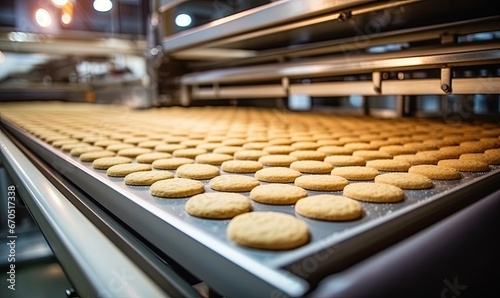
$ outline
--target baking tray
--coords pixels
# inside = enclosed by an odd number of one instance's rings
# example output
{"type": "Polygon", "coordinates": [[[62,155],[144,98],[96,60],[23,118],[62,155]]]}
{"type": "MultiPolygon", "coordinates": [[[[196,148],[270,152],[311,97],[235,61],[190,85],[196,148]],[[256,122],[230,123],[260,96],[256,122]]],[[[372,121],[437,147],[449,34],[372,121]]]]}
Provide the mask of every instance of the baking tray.
{"type": "MultiPolygon", "coordinates": [[[[257,211],[275,211],[287,213],[299,217],[310,226],[311,242],[303,247],[286,251],[267,251],[237,246],[226,238],[226,230],[229,220],[210,220],[193,217],[185,213],[184,206],[187,199],[162,199],[151,196],[147,187],[126,186],[123,179],[108,177],[104,171],[94,170],[89,163],[82,163],[76,158],[38,139],[12,123],[2,119],[2,126],[51,166],[90,195],[101,205],[119,218],[143,237],[223,296],[232,297],[297,297],[305,295],[326,275],[339,271],[369,255],[431,224],[497,189],[500,176],[500,166],[494,166],[490,172],[463,173],[463,179],[456,181],[434,181],[434,188],[426,190],[405,190],[404,202],[386,204],[362,202],[365,214],[361,219],[347,222],[328,222],[309,219],[295,214],[293,205],[277,206],[262,204],[252,201],[253,209],[257,211]]],[[[208,185],[208,179],[203,181],[206,193],[212,191],[208,185]]],[[[308,191],[310,196],[321,192],[308,191]]]]}

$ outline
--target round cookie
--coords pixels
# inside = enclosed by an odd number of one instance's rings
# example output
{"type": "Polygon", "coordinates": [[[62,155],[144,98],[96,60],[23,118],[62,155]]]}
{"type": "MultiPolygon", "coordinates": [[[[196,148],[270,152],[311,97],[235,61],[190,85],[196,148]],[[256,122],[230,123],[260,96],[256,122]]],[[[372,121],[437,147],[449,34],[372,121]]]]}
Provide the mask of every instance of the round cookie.
{"type": "Polygon", "coordinates": [[[224,154],[233,155],[238,151],[242,150],[242,147],[238,146],[220,146],[222,147],[218,147],[213,150],[214,153],[219,153],[224,154]]]}
{"type": "Polygon", "coordinates": [[[299,177],[295,179],[294,184],[305,189],[319,191],[336,191],[341,190],[348,184],[348,180],[344,178],[339,176],[329,175],[305,175],[299,177]]]}
{"type": "Polygon", "coordinates": [[[134,147],[132,148],[128,148],[122,149],[117,152],[117,155],[122,156],[130,157],[133,158],[139,155],[152,152],[152,150],[147,148],[144,148],[134,147]]]}
{"type": "Polygon", "coordinates": [[[178,167],[176,173],[177,177],[182,178],[196,179],[201,180],[206,179],[210,179],[219,175],[219,171],[218,167],[212,165],[206,164],[185,164],[178,167]]]}
{"type": "Polygon", "coordinates": [[[171,178],[173,179],[161,180],[156,182],[151,185],[150,190],[150,194],[157,197],[166,198],[178,198],[187,197],[202,193],[204,192],[204,186],[202,182],[195,180],[188,179],[182,178],[171,178]]]}
{"type": "Polygon", "coordinates": [[[139,163],[145,163],[150,164],[154,162],[155,160],[162,159],[170,158],[171,156],[171,154],[163,152],[150,152],[148,153],[141,154],[137,156],[136,157],[136,161],[139,163]]]}
{"type": "Polygon", "coordinates": [[[361,157],[357,156],[345,155],[331,155],[333,156],[328,156],[323,160],[326,162],[331,164],[335,167],[350,166],[364,166],[365,164],[365,160],[361,157]]]}
{"type": "Polygon", "coordinates": [[[106,148],[106,150],[117,152],[120,150],[128,148],[134,148],[134,145],[130,144],[122,143],[118,142],[118,143],[109,144],[106,148]]]}
{"type": "Polygon", "coordinates": [[[144,164],[130,163],[125,163],[127,164],[122,164],[114,165],[108,168],[106,174],[111,177],[124,177],[129,174],[134,172],[143,171],[150,171],[151,169],[151,165],[144,164]]]}
{"type": "Polygon", "coordinates": [[[322,161],[325,159],[326,155],[325,153],[319,151],[311,150],[296,150],[298,151],[291,152],[289,155],[297,158],[297,160],[309,160],[322,161]]]}
{"type": "Polygon", "coordinates": [[[155,160],[152,164],[153,168],[161,170],[175,170],[180,166],[186,164],[190,164],[194,163],[194,159],[184,158],[168,158],[166,159],[161,159],[155,160]]]}
{"type": "Polygon", "coordinates": [[[308,173],[321,174],[330,173],[330,172],[333,168],[333,166],[329,163],[321,161],[309,160],[301,160],[293,162],[290,166],[290,168],[298,171],[302,173],[308,173]]]}
{"type": "Polygon", "coordinates": [[[174,153],[172,153],[174,157],[178,157],[189,158],[193,159],[198,155],[207,153],[208,152],[204,149],[196,148],[187,148],[183,149],[179,149],[172,152],[174,153]]]}
{"type": "Polygon", "coordinates": [[[467,154],[462,154],[459,159],[464,160],[475,160],[483,162],[489,165],[500,165],[500,155],[487,154],[481,153],[465,153],[467,154]]]}
{"type": "Polygon", "coordinates": [[[362,216],[363,212],[362,206],[359,202],[344,196],[337,195],[321,194],[300,199],[295,205],[295,211],[299,214],[306,217],[320,220],[333,221],[347,221],[357,219],[362,216]]]}
{"type": "Polygon", "coordinates": [[[177,150],[188,148],[184,145],[176,144],[161,144],[154,147],[155,151],[160,152],[172,153],[177,150]]]}
{"type": "Polygon", "coordinates": [[[455,168],[456,169],[463,172],[476,172],[489,171],[490,169],[487,163],[475,160],[455,159],[446,159],[444,160],[440,160],[438,163],[439,166],[455,168]]]}
{"type": "Polygon", "coordinates": [[[73,156],[79,156],[85,153],[91,152],[100,151],[104,150],[104,148],[99,146],[94,146],[88,145],[90,146],[81,146],[74,148],[70,150],[70,154],[73,156]]]}
{"type": "Polygon", "coordinates": [[[411,165],[422,165],[426,164],[435,165],[437,164],[438,160],[437,158],[430,155],[418,155],[414,154],[416,155],[398,155],[394,157],[394,160],[401,160],[407,162],[411,165]]]}
{"type": "Polygon", "coordinates": [[[234,159],[233,158],[232,156],[227,154],[213,153],[204,153],[206,154],[201,154],[197,156],[196,155],[195,161],[198,163],[203,164],[216,165],[220,165],[224,162],[230,160],[234,159]]]}
{"type": "Polygon", "coordinates": [[[252,189],[250,193],[250,197],[255,201],[266,204],[281,205],[294,204],[300,199],[307,196],[307,191],[300,187],[287,184],[274,183],[272,184],[260,185],[252,189]]]}
{"type": "Polygon", "coordinates": [[[105,157],[99,158],[93,161],[91,166],[95,169],[103,170],[107,170],[110,167],[119,164],[131,163],[133,161],[130,158],[121,156],[113,156],[109,157],[105,157]]]}
{"type": "Polygon", "coordinates": [[[403,172],[408,171],[411,165],[407,162],[402,160],[392,159],[384,159],[380,160],[373,160],[367,161],[366,166],[369,167],[374,168],[380,171],[399,171],[403,172]]]}
{"type": "Polygon", "coordinates": [[[228,219],[243,213],[250,212],[252,208],[250,201],[243,195],[235,193],[203,193],[191,197],[185,204],[185,209],[187,213],[193,216],[212,219],[228,219]]]}
{"type": "Polygon", "coordinates": [[[234,159],[241,160],[251,160],[256,161],[261,157],[270,154],[265,151],[261,150],[254,150],[244,149],[246,150],[241,150],[234,153],[234,159]]]}
{"type": "Polygon", "coordinates": [[[392,155],[386,152],[375,150],[357,150],[359,151],[354,151],[352,155],[360,157],[367,161],[369,160],[382,159],[392,159],[392,155]]]}
{"type": "Polygon", "coordinates": [[[344,196],[354,199],[367,202],[382,203],[390,203],[402,201],[404,198],[404,193],[401,188],[393,185],[381,183],[373,183],[361,182],[347,185],[343,191],[344,196]]]}
{"type": "Polygon", "coordinates": [[[347,148],[343,146],[338,146],[331,145],[327,146],[323,146],[318,148],[317,151],[325,153],[327,156],[346,155],[351,155],[354,151],[355,150],[351,148],[347,148]]]}
{"type": "Polygon", "coordinates": [[[361,181],[366,180],[372,180],[381,173],[376,169],[364,166],[346,166],[342,167],[335,168],[331,171],[331,175],[339,176],[349,180],[361,181]]]}
{"type": "Polygon", "coordinates": [[[224,175],[218,176],[210,180],[209,185],[213,190],[228,192],[245,192],[250,191],[254,188],[258,186],[259,184],[258,180],[252,177],[247,176],[243,175],[235,175],[229,174],[231,175],[224,175]]]}
{"type": "Polygon", "coordinates": [[[266,168],[260,170],[255,173],[255,178],[261,181],[267,182],[288,183],[293,182],[297,177],[302,176],[300,172],[289,168],[281,167],[272,167],[266,168]]]}
{"type": "Polygon", "coordinates": [[[293,156],[287,155],[277,154],[279,155],[269,155],[260,157],[258,161],[263,165],[267,166],[278,167],[287,167],[292,163],[297,160],[297,158],[293,156]]]}
{"type": "Polygon", "coordinates": [[[125,176],[124,180],[125,184],[135,186],[149,186],[156,182],[162,180],[171,179],[175,176],[171,172],[160,170],[153,170],[151,171],[144,171],[134,172],[129,174],[125,176]]]}
{"type": "Polygon", "coordinates": [[[111,151],[104,150],[101,150],[97,151],[92,151],[84,153],[79,156],[80,161],[83,162],[92,162],[98,158],[115,156],[115,153],[111,151]]]}
{"type": "Polygon", "coordinates": [[[85,147],[92,146],[88,143],[80,142],[76,143],[74,143],[66,144],[61,147],[62,150],[68,152],[69,150],[69,153],[72,149],[80,147],[85,147]]]}
{"type": "Polygon", "coordinates": [[[459,171],[453,168],[444,167],[435,165],[415,165],[410,168],[408,172],[412,174],[418,174],[423,175],[431,179],[436,180],[452,180],[461,179],[462,177],[459,171]]]}
{"type": "Polygon", "coordinates": [[[417,152],[418,151],[414,149],[409,147],[406,147],[402,145],[389,145],[387,146],[383,146],[379,148],[379,151],[381,151],[389,154],[393,156],[408,154],[413,154],[417,152]]]}
{"type": "Polygon", "coordinates": [[[375,177],[375,183],[383,183],[393,185],[403,189],[425,189],[433,187],[432,181],[427,177],[423,175],[418,174],[404,173],[389,173],[385,174],[382,174],[375,177]]]}
{"type": "Polygon", "coordinates": [[[272,155],[281,155],[288,154],[296,150],[294,147],[287,145],[271,145],[273,146],[269,146],[262,149],[272,155]]]}
{"type": "Polygon", "coordinates": [[[230,160],[222,163],[221,168],[223,171],[233,173],[254,173],[259,170],[263,168],[262,164],[260,162],[248,160],[230,160]]]}
{"type": "Polygon", "coordinates": [[[278,212],[249,212],[234,217],[229,223],[227,230],[227,235],[230,240],[240,245],[259,249],[272,250],[285,250],[299,247],[308,243],[310,238],[309,231],[307,224],[291,215],[278,212]]]}

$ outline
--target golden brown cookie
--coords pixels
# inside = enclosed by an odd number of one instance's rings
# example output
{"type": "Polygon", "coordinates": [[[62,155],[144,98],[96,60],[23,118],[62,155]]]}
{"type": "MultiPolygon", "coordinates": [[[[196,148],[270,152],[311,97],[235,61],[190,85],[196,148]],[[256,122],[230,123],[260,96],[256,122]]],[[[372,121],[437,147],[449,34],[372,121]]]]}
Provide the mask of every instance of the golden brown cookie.
{"type": "Polygon", "coordinates": [[[125,163],[127,164],[122,164],[114,165],[108,168],[106,172],[107,175],[111,177],[124,177],[131,173],[135,172],[144,171],[150,171],[151,169],[151,165],[144,164],[130,163],[125,163]]]}
{"type": "Polygon", "coordinates": [[[180,166],[186,164],[190,164],[194,163],[194,159],[184,158],[168,158],[166,159],[161,159],[155,160],[152,164],[153,168],[161,170],[175,170],[180,166]]]}
{"type": "Polygon", "coordinates": [[[151,185],[150,190],[150,194],[157,197],[168,198],[178,198],[187,197],[198,194],[204,192],[204,186],[202,182],[195,180],[188,179],[182,178],[171,178],[173,179],[161,180],[156,182],[151,185]]]}
{"type": "Polygon", "coordinates": [[[260,162],[248,160],[230,160],[222,163],[221,168],[223,171],[233,173],[254,173],[259,170],[263,168],[262,164],[260,162]]]}
{"type": "Polygon", "coordinates": [[[404,193],[401,188],[393,185],[382,183],[372,183],[362,182],[360,183],[353,183],[348,185],[344,187],[343,194],[348,197],[354,199],[362,201],[378,203],[389,203],[402,201],[404,198],[404,193]]]}
{"type": "Polygon", "coordinates": [[[260,185],[252,189],[250,193],[250,197],[255,201],[266,204],[280,205],[293,204],[303,197],[307,196],[307,191],[300,187],[287,184],[275,183],[272,184],[260,185]]]}
{"type": "Polygon", "coordinates": [[[361,217],[364,212],[360,203],[354,200],[344,196],[337,195],[321,194],[300,199],[295,205],[295,211],[302,216],[320,220],[333,221],[347,221],[357,219],[361,217]]]}
{"type": "Polygon", "coordinates": [[[287,155],[283,155],[279,154],[281,155],[269,155],[260,157],[258,161],[263,165],[267,166],[288,167],[292,162],[297,161],[297,158],[293,156],[287,155]]]}
{"type": "Polygon", "coordinates": [[[227,154],[213,153],[207,153],[196,156],[195,161],[198,163],[203,164],[216,165],[220,165],[224,162],[230,160],[234,159],[233,158],[232,156],[227,154]]]}
{"type": "Polygon", "coordinates": [[[463,177],[457,169],[445,167],[434,165],[415,165],[410,168],[408,172],[414,174],[418,174],[423,175],[431,179],[436,180],[453,180],[460,179],[463,177]]]}
{"type": "Polygon", "coordinates": [[[160,152],[173,153],[174,151],[187,148],[186,146],[178,144],[161,144],[156,146],[155,147],[155,151],[160,152]]]}
{"type": "Polygon", "coordinates": [[[214,153],[219,153],[224,154],[233,155],[238,151],[242,150],[242,147],[238,146],[220,146],[222,147],[218,147],[213,150],[214,153]]]}
{"type": "Polygon", "coordinates": [[[172,152],[174,153],[172,153],[174,157],[191,158],[192,159],[196,158],[197,155],[199,155],[207,153],[208,152],[204,149],[196,148],[187,148],[185,149],[179,149],[172,152]]]}
{"type": "Polygon", "coordinates": [[[475,160],[457,159],[446,159],[444,160],[440,160],[438,163],[439,166],[454,168],[460,171],[465,172],[476,172],[489,171],[490,169],[487,163],[475,160]]]}
{"type": "Polygon", "coordinates": [[[117,155],[122,156],[130,157],[133,158],[139,155],[152,152],[152,150],[147,148],[144,148],[134,147],[132,148],[128,148],[122,149],[117,152],[117,155]]]}
{"type": "Polygon", "coordinates": [[[141,154],[137,156],[136,157],[136,161],[139,163],[145,163],[150,164],[154,162],[155,160],[162,159],[170,158],[171,156],[171,154],[164,152],[150,152],[148,153],[141,154]]]}
{"type": "Polygon", "coordinates": [[[315,150],[321,146],[316,142],[312,141],[298,141],[300,142],[295,142],[291,144],[291,146],[298,150],[315,150]]]}
{"type": "Polygon", "coordinates": [[[299,247],[309,242],[309,230],[307,224],[293,216],[288,214],[277,212],[258,212],[254,211],[236,216],[230,222],[227,229],[227,235],[229,239],[240,245],[259,249],[272,250],[285,250],[299,247]]]}
{"type": "Polygon", "coordinates": [[[341,190],[348,184],[348,180],[342,177],[333,175],[305,175],[299,177],[295,179],[294,184],[305,189],[319,191],[336,191],[341,190]]]}
{"type": "Polygon", "coordinates": [[[333,156],[328,156],[323,160],[326,162],[331,164],[335,167],[350,166],[364,166],[365,164],[365,160],[361,157],[357,156],[345,155],[331,155],[333,156]]]}
{"type": "Polygon", "coordinates": [[[209,185],[212,189],[219,191],[230,192],[244,192],[251,191],[253,188],[258,186],[259,184],[258,180],[252,177],[247,176],[243,175],[236,175],[231,174],[225,175],[218,176],[210,180],[209,185]]]}
{"type": "Polygon", "coordinates": [[[309,160],[300,160],[293,162],[290,166],[290,168],[300,172],[303,173],[321,174],[330,173],[330,172],[333,168],[333,166],[329,163],[321,161],[309,160]]]}
{"type": "Polygon", "coordinates": [[[323,146],[318,148],[317,151],[323,152],[324,153],[328,156],[345,155],[351,155],[354,151],[355,150],[351,148],[347,148],[343,146],[328,145],[330,146],[323,146]]]}
{"type": "Polygon", "coordinates": [[[212,219],[230,219],[237,215],[251,211],[252,207],[250,201],[243,195],[235,193],[222,193],[219,192],[215,193],[204,193],[193,196],[186,202],[185,207],[186,212],[193,216],[212,219]]]}
{"type": "Polygon", "coordinates": [[[121,142],[117,140],[109,139],[100,139],[102,140],[98,140],[93,144],[96,146],[106,147],[112,144],[120,144],[121,142]]]}
{"type": "Polygon", "coordinates": [[[359,151],[354,151],[352,155],[360,157],[364,159],[365,161],[379,159],[392,159],[393,156],[389,153],[377,150],[357,150],[359,151]]]}
{"type": "Polygon", "coordinates": [[[287,145],[271,145],[273,146],[269,146],[262,149],[272,155],[283,155],[288,154],[296,150],[294,147],[287,145]]]}
{"type": "Polygon", "coordinates": [[[120,164],[131,163],[132,161],[133,160],[127,157],[117,156],[112,156],[110,157],[105,157],[99,158],[95,160],[92,162],[92,166],[94,169],[105,170],[114,165],[120,164]]]}
{"type": "Polygon", "coordinates": [[[423,175],[418,174],[402,173],[388,173],[386,174],[382,174],[375,177],[375,183],[381,183],[390,184],[398,187],[404,189],[425,189],[433,187],[432,181],[427,177],[423,175]]]}
{"type": "Polygon", "coordinates": [[[171,172],[160,170],[153,170],[151,171],[144,171],[134,172],[129,174],[125,176],[124,180],[125,184],[133,186],[149,186],[158,181],[162,180],[171,179],[175,177],[171,172]]]}
{"type": "Polygon", "coordinates": [[[92,151],[81,154],[80,155],[79,157],[80,161],[85,162],[92,162],[97,159],[103,157],[108,157],[117,155],[115,153],[115,152],[104,150],[100,150],[98,151],[92,151]]]}
{"type": "Polygon", "coordinates": [[[72,149],[80,147],[85,147],[92,146],[89,143],[79,142],[75,143],[72,143],[63,145],[61,148],[62,150],[67,152],[71,152],[72,149]]]}
{"type": "Polygon", "coordinates": [[[421,165],[425,164],[436,165],[438,161],[439,160],[435,157],[431,155],[422,155],[412,154],[410,155],[400,155],[394,156],[394,160],[401,160],[407,162],[411,165],[421,165]]]}
{"type": "Polygon", "coordinates": [[[131,144],[129,144],[118,142],[119,143],[114,143],[107,146],[106,149],[107,150],[117,152],[120,150],[128,148],[134,148],[135,146],[131,144]]]}
{"type": "Polygon", "coordinates": [[[311,160],[322,161],[325,159],[326,155],[325,153],[319,151],[311,150],[298,150],[288,154],[297,158],[297,160],[311,160]]]}
{"type": "Polygon", "coordinates": [[[475,160],[483,162],[489,165],[499,165],[500,163],[500,154],[498,155],[479,153],[465,153],[467,154],[462,154],[459,159],[464,160],[475,160]]]}
{"type": "Polygon", "coordinates": [[[97,146],[80,146],[70,150],[70,154],[73,156],[80,156],[80,155],[85,153],[99,151],[103,151],[104,149],[103,147],[97,146]]]}
{"type": "Polygon", "coordinates": [[[207,164],[185,164],[178,167],[176,173],[177,177],[181,178],[198,179],[196,180],[210,179],[219,175],[219,168],[215,166],[207,164]]]}
{"type": "Polygon", "coordinates": [[[407,162],[402,160],[392,159],[384,159],[380,160],[373,160],[367,161],[366,166],[369,167],[374,168],[380,171],[400,171],[405,172],[409,169],[411,165],[407,162]]]}
{"type": "Polygon", "coordinates": [[[390,145],[388,146],[383,146],[379,148],[379,151],[385,152],[393,156],[401,155],[406,154],[413,154],[417,152],[418,151],[414,149],[409,147],[406,147],[402,145],[390,145]]]}
{"type": "Polygon", "coordinates": [[[286,183],[294,182],[297,177],[302,176],[300,172],[289,168],[281,167],[271,167],[265,168],[260,170],[255,173],[255,178],[261,181],[267,182],[286,183]]]}
{"type": "Polygon", "coordinates": [[[265,151],[261,150],[254,150],[244,149],[246,150],[241,150],[234,153],[234,159],[241,160],[251,160],[256,161],[261,157],[270,154],[265,151]]]}
{"type": "Polygon", "coordinates": [[[366,180],[373,180],[376,176],[380,174],[378,170],[369,167],[363,166],[347,166],[345,167],[341,167],[335,168],[331,171],[331,175],[339,176],[349,180],[361,181],[366,180]]]}

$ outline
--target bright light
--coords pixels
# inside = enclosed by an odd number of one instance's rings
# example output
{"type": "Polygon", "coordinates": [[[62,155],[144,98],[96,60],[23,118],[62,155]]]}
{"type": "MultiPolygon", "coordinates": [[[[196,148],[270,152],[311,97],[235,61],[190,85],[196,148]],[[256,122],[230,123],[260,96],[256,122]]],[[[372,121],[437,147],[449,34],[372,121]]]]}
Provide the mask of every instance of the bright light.
{"type": "Polygon", "coordinates": [[[0,52],[0,64],[4,62],[5,60],[5,56],[1,50],[0,52]]]}
{"type": "Polygon", "coordinates": [[[111,0],[94,0],[93,5],[93,7],[96,11],[101,12],[107,12],[111,10],[113,6],[111,0]]]}
{"type": "Polygon", "coordinates": [[[60,7],[61,7],[67,4],[68,0],[51,0],[51,1],[55,6],[60,7]]]}
{"type": "Polygon", "coordinates": [[[44,27],[46,27],[50,26],[51,22],[52,22],[51,17],[48,11],[44,9],[40,8],[36,11],[35,15],[35,19],[39,26],[44,27]]]}
{"type": "Polygon", "coordinates": [[[61,22],[66,25],[67,25],[71,22],[72,18],[72,16],[71,15],[67,13],[63,13],[61,17],[61,22]]]}
{"type": "Polygon", "coordinates": [[[190,25],[192,21],[192,19],[190,15],[186,14],[179,14],[175,19],[175,24],[180,27],[186,27],[190,25]]]}

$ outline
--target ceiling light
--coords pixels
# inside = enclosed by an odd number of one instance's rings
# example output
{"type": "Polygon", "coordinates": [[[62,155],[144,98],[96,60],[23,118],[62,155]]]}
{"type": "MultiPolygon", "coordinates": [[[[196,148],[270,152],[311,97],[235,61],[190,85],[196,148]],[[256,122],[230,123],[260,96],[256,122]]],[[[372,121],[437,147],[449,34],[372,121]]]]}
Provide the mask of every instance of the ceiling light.
{"type": "Polygon", "coordinates": [[[51,1],[55,6],[60,7],[61,7],[67,4],[68,0],[51,0],[51,1]]]}
{"type": "Polygon", "coordinates": [[[36,11],[35,15],[35,19],[38,25],[42,27],[49,27],[52,22],[51,17],[48,11],[42,8],[40,8],[36,11]]]}
{"type": "Polygon", "coordinates": [[[67,13],[63,13],[61,17],[61,22],[66,25],[69,25],[67,24],[71,23],[72,17],[71,15],[67,13]]]}
{"type": "Polygon", "coordinates": [[[107,12],[111,10],[113,6],[111,0],[94,0],[93,5],[93,7],[96,11],[101,12],[107,12]]]}
{"type": "Polygon", "coordinates": [[[192,21],[192,19],[190,15],[186,14],[179,14],[175,19],[175,24],[180,27],[186,27],[190,25],[192,21]]]}

